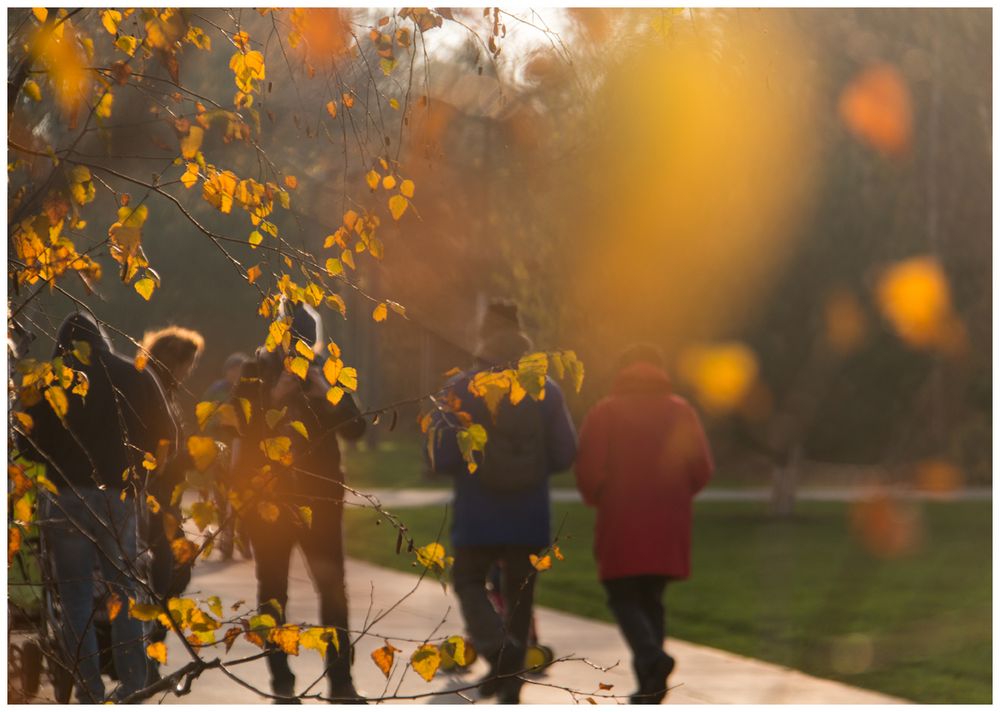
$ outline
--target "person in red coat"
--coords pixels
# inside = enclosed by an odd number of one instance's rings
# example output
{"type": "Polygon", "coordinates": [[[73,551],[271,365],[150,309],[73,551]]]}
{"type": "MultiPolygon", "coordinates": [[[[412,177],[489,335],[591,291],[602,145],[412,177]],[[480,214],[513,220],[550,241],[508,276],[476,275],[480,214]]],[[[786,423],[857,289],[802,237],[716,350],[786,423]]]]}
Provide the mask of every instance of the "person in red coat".
{"type": "Polygon", "coordinates": [[[622,355],[611,395],[594,406],[581,428],[575,472],[577,484],[585,503],[597,509],[594,551],[610,608],[630,647],[639,688],[630,702],[659,704],[666,695],[667,678],[674,668],[675,660],[663,650],[665,631],[663,595],[667,581],[682,580],[690,576],[692,499],[709,482],[714,466],[702,425],[693,407],[672,391],[670,379],[664,369],[662,353],[656,347],[642,344],[631,347],[622,355]]]}

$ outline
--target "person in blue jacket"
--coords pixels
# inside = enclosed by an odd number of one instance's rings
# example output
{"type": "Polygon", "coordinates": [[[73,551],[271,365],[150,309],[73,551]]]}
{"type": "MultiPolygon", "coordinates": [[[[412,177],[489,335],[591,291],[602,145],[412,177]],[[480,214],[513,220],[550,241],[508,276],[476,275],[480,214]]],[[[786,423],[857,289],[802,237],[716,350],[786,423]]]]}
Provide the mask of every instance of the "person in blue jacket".
{"type": "Polygon", "coordinates": [[[487,660],[491,668],[479,688],[484,697],[497,695],[499,703],[518,703],[522,681],[517,674],[524,670],[524,659],[532,616],[535,570],[529,557],[551,545],[549,476],[572,466],[577,446],[576,432],[559,386],[547,378],[543,399],[525,398],[515,407],[505,398],[493,416],[482,399],[469,392],[468,385],[478,372],[517,366],[518,359],[532,350],[531,340],[521,331],[516,305],[506,302],[492,302],[481,327],[474,368],[453,378],[444,388],[461,403],[460,409],[485,428],[488,438],[482,458],[477,455],[477,470],[471,474],[456,442],[460,424],[454,413],[436,411],[432,431],[433,468],[438,472],[452,474],[454,485],[452,540],[454,552],[453,583],[470,638],[477,651],[487,660]],[[502,570],[501,592],[506,603],[503,617],[495,610],[488,597],[485,585],[491,568],[498,563],[502,570]]]}

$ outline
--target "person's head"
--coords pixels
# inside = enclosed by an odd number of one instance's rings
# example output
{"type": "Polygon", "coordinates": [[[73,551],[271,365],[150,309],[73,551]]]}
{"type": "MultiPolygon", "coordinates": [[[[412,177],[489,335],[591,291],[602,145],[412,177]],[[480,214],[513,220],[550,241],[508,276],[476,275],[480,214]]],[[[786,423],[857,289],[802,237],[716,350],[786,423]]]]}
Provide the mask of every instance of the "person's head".
{"type": "Polygon", "coordinates": [[[488,305],[481,322],[479,330],[479,338],[484,342],[499,333],[506,332],[521,332],[521,326],[517,304],[511,300],[499,299],[494,299],[488,305]]]}
{"type": "Polygon", "coordinates": [[[236,384],[239,380],[243,365],[249,360],[249,356],[241,352],[236,352],[227,357],[223,365],[223,373],[225,380],[231,384],[236,384]]]}
{"type": "Polygon", "coordinates": [[[629,346],[620,354],[618,361],[618,370],[621,371],[637,363],[646,363],[661,369],[664,368],[665,362],[664,356],[662,350],[658,347],[652,344],[646,343],[637,343],[629,346]]]}
{"type": "Polygon", "coordinates": [[[499,366],[512,364],[534,348],[531,339],[522,332],[516,303],[508,300],[492,300],[488,306],[479,328],[479,339],[476,349],[475,357],[480,364],[490,366],[499,366]]]}
{"type": "Polygon", "coordinates": [[[140,349],[148,354],[150,365],[165,389],[172,389],[185,380],[193,369],[204,348],[204,339],[198,332],[178,326],[170,326],[165,328],[145,333],[140,349]]]}

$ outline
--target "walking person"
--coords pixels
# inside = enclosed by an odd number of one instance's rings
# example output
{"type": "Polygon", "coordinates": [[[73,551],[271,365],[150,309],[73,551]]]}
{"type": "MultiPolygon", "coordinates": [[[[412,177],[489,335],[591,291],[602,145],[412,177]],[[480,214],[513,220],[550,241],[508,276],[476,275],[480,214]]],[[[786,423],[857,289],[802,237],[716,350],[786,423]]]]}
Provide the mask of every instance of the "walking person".
{"type": "MultiPolygon", "coordinates": [[[[178,566],[171,545],[171,537],[165,529],[169,514],[177,524],[182,521],[180,502],[172,504],[174,489],[184,481],[187,471],[194,466],[186,447],[180,447],[159,475],[152,480],[149,490],[159,503],[159,511],[148,513],[147,542],[152,556],[151,567],[151,585],[159,598],[180,597],[191,580],[191,563],[178,566]]],[[[180,399],[180,388],[195,367],[204,347],[204,339],[198,332],[177,326],[171,326],[145,333],[139,352],[149,357],[149,369],[156,377],[165,395],[174,420],[178,427],[180,441],[184,443],[190,431],[180,399]]],[[[167,629],[158,623],[154,628],[153,641],[165,640],[167,629]]]]}
{"type": "Polygon", "coordinates": [[[676,663],[663,649],[666,634],[663,594],[668,582],[686,579],[690,574],[692,499],[709,481],[714,465],[698,415],[684,399],[672,392],[670,379],[664,369],[662,353],[654,346],[640,344],[630,347],[621,356],[611,395],[603,399],[588,413],[580,432],[580,452],[575,466],[576,482],[585,503],[597,509],[594,550],[609,606],[631,650],[639,689],[629,698],[633,704],[660,704],[667,692],[667,680],[676,663]]]}
{"type": "MultiPolygon", "coordinates": [[[[232,513],[227,495],[231,485],[228,468],[228,462],[220,457],[212,466],[216,479],[216,503],[221,530],[218,545],[223,561],[232,560],[235,543],[239,543],[240,551],[244,558],[250,558],[250,551],[242,521],[232,513]]],[[[223,366],[223,377],[213,382],[202,397],[205,402],[225,403],[231,400],[243,366],[250,358],[242,352],[236,352],[227,357],[223,366]]],[[[204,425],[206,434],[230,448],[237,432],[233,427],[223,422],[216,411],[204,425]]]]}
{"type": "Polygon", "coordinates": [[[532,350],[531,341],[521,330],[516,305],[500,301],[491,303],[483,321],[474,369],[454,377],[446,389],[461,402],[461,408],[486,429],[488,437],[484,455],[471,475],[456,443],[456,418],[436,412],[433,442],[433,469],[453,476],[454,491],[452,541],[454,550],[453,583],[467,629],[475,647],[491,666],[479,689],[483,697],[497,695],[499,703],[518,703],[523,682],[516,674],[525,669],[525,656],[533,612],[533,595],[536,572],[528,557],[551,545],[549,476],[571,466],[576,450],[576,433],[559,386],[547,378],[543,401],[526,397],[515,407],[504,398],[494,420],[483,400],[470,394],[467,386],[477,373],[497,367],[516,366],[518,359],[532,350]],[[485,587],[492,567],[501,566],[501,591],[505,605],[502,617],[493,607],[485,587]]]}
{"type": "MultiPolygon", "coordinates": [[[[336,628],[339,647],[329,645],[326,658],[330,700],[342,703],[363,703],[363,698],[355,689],[351,674],[352,644],[349,633],[343,545],[343,481],[338,436],[354,441],[364,435],[365,423],[353,398],[346,392],[335,406],[326,398],[330,385],[323,376],[324,348],[320,315],[308,305],[283,303],[282,314],[291,316],[292,351],[296,354],[295,343],[300,340],[315,353],[304,380],[284,369],[286,354],[280,345],[271,353],[262,347],[243,367],[240,380],[234,392],[234,401],[243,398],[251,404],[251,416],[233,446],[233,477],[240,482],[240,494],[251,488],[255,497],[240,510],[250,537],[256,569],[258,605],[262,613],[270,614],[280,624],[284,624],[288,595],[289,562],[293,548],[300,545],[320,601],[320,624],[336,628]],[[264,440],[286,438],[290,445],[290,465],[283,454],[276,459],[266,457],[260,445],[264,440]],[[302,522],[300,510],[307,506],[311,512],[311,523],[302,522]],[[264,415],[271,411],[284,413],[278,421],[264,415]],[[307,439],[293,423],[305,428],[307,439]]],[[[267,660],[271,678],[271,689],[280,702],[296,702],[295,679],[285,652],[271,643],[267,660]]]]}
{"type": "MultiPolygon", "coordinates": [[[[45,399],[25,409],[34,421],[30,432],[17,438],[24,456],[45,464],[47,477],[55,484],[59,494],[44,493],[39,508],[41,527],[59,596],[63,661],[74,675],[78,699],[89,704],[107,701],[100,666],[100,654],[95,626],[95,567],[109,590],[124,606],[141,595],[137,582],[145,577],[138,565],[138,511],[146,505],[141,486],[123,485],[123,472],[142,473],[143,454],[176,449],[177,432],[166,401],[153,375],[137,371],[132,363],[114,352],[95,320],[86,313],[68,315],[60,327],[53,357],[87,376],[90,385],[86,397],[67,392],[68,410],[61,421],[45,399]]],[[[141,689],[147,681],[147,667],[142,623],[123,612],[111,621],[112,655],[120,685],[110,699],[120,700],[141,689]]]]}

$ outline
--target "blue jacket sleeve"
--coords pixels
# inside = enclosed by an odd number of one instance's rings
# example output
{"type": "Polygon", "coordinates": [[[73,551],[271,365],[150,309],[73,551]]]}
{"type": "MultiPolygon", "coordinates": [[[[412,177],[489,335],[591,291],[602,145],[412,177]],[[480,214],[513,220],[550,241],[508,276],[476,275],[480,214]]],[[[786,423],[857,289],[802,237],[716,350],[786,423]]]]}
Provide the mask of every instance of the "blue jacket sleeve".
{"type": "Polygon", "coordinates": [[[566,405],[562,391],[554,381],[548,378],[545,388],[545,397],[543,404],[545,409],[546,437],[549,471],[553,473],[560,472],[567,469],[573,464],[577,451],[577,433],[570,414],[566,405]]]}
{"type": "MultiPolygon", "coordinates": [[[[430,454],[430,465],[434,472],[444,474],[454,474],[466,467],[456,440],[457,424],[455,417],[446,415],[436,409],[432,415],[431,426],[428,430],[427,436],[429,439],[425,453],[430,454]]],[[[458,390],[458,385],[466,382],[462,379],[455,378],[446,387],[452,390],[458,390]]]]}

